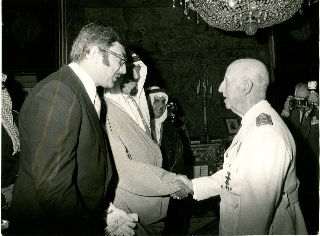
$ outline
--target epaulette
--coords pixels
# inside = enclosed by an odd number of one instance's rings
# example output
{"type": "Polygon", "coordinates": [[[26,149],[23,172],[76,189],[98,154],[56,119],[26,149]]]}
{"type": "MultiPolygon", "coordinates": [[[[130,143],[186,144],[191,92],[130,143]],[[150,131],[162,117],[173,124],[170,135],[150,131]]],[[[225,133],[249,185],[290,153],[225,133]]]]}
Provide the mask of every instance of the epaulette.
{"type": "Polygon", "coordinates": [[[270,115],[263,113],[261,113],[256,119],[256,126],[267,125],[267,124],[272,125],[273,125],[273,123],[270,115]]]}

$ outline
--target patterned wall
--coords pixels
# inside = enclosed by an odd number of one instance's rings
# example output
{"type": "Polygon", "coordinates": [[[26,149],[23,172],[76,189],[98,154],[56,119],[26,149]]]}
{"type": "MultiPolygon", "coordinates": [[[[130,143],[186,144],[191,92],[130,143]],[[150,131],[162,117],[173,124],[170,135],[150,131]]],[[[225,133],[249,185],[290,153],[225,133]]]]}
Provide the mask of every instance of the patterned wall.
{"type": "MultiPolygon", "coordinates": [[[[196,87],[200,80],[207,79],[213,88],[212,98],[208,102],[208,130],[211,137],[224,137],[228,135],[225,118],[236,117],[233,113],[225,109],[223,99],[217,90],[223,78],[227,65],[235,59],[243,57],[253,57],[261,60],[268,66],[270,65],[269,44],[268,34],[264,30],[253,37],[248,37],[243,34],[226,32],[210,27],[200,19],[200,24],[196,24],[196,16],[191,14],[191,20],[187,20],[181,7],[172,8],[171,6],[123,7],[116,7],[90,7],[78,8],[78,12],[74,10],[70,14],[71,24],[82,19],[83,23],[94,22],[101,22],[118,27],[120,31],[128,42],[128,46],[139,54],[148,66],[148,72],[147,85],[160,85],[168,91],[171,97],[175,99],[183,110],[185,123],[191,137],[200,137],[203,132],[203,110],[201,98],[197,96],[196,87]]],[[[72,27],[69,27],[68,42],[71,45],[74,36],[81,26],[76,24],[72,27]]]]}

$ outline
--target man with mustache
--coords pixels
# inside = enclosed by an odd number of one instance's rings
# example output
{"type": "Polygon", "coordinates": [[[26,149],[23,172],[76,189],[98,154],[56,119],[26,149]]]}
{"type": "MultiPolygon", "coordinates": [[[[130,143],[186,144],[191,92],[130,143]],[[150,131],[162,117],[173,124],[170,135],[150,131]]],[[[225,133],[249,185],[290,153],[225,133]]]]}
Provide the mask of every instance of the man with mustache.
{"type": "Polygon", "coordinates": [[[130,67],[131,71],[130,71],[118,81],[116,83],[114,87],[110,89],[105,89],[104,97],[110,99],[116,103],[129,114],[132,119],[149,135],[151,135],[150,124],[150,119],[149,110],[146,98],[144,89],[144,85],[146,80],[147,72],[147,67],[140,58],[137,54],[131,52],[131,55],[133,62],[130,67]]]}
{"type": "MultiPolygon", "coordinates": [[[[115,196],[113,204],[127,213],[137,213],[140,220],[135,231],[136,235],[160,235],[164,227],[164,218],[166,217],[170,196],[178,198],[186,197],[190,191],[183,182],[177,179],[177,175],[162,168],[162,163],[163,159],[159,145],[152,138],[150,130],[150,120],[148,106],[143,87],[147,72],[147,68],[143,62],[138,58],[134,63],[133,74],[133,78],[127,78],[118,86],[118,90],[114,89],[105,92],[105,99],[108,108],[106,122],[106,127],[108,134],[118,176],[118,181],[115,187],[115,196]]],[[[137,57],[134,53],[132,57],[137,57]]]]}

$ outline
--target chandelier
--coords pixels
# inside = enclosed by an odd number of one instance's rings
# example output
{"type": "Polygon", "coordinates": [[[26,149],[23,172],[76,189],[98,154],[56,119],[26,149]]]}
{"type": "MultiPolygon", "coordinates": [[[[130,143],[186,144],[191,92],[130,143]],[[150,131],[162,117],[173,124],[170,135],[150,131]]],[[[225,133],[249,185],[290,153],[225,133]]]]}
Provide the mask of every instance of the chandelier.
{"type": "MultiPolygon", "coordinates": [[[[285,21],[292,17],[301,7],[303,0],[185,0],[184,5],[185,6],[184,13],[190,20],[189,9],[197,12],[197,23],[199,23],[199,14],[202,19],[210,25],[227,31],[245,31],[247,35],[254,35],[258,29],[268,27],[285,21]]],[[[173,0],[173,7],[175,7],[175,0],[173,0]]],[[[180,4],[183,5],[182,0],[180,0],[180,4]]]]}

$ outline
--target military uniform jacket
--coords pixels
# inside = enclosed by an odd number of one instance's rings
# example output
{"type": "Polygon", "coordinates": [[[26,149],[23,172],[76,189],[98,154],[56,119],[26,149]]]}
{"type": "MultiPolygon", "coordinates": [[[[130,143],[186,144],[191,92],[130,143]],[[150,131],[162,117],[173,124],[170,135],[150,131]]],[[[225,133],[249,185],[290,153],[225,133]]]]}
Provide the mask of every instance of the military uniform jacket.
{"type": "Polygon", "coordinates": [[[280,117],[267,101],[263,100],[252,107],[244,116],[242,120],[242,125],[229,148],[225,151],[223,169],[209,177],[203,177],[192,180],[194,189],[194,198],[200,200],[208,198],[215,195],[220,195],[221,199],[220,208],[220,217],[219,232],[221,235],[230,234],[307,234],[303,217],[298,202],[298,190],[299,182],[296,176],[295,157],[295,144],[293,138],[288,129],[280,117]]]}

